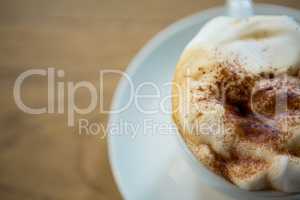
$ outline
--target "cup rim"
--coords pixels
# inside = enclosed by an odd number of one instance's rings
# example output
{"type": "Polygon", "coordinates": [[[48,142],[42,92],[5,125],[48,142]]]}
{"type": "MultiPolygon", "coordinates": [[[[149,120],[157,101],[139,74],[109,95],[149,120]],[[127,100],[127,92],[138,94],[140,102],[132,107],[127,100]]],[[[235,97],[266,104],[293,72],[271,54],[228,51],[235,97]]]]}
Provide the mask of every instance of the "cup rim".
{"type": "MultiPolygon", "coordinates": [[[[270,190],[252,191],[240,188],[227,180],[223,177],[219,176],[209,169],[199,160],[196,157],[191,151],[187,145],[183,136],[177,128],[176,131],[176,137],[179,142],[181,147],[187,155],[189,162],[191,162],[194,169],[196,165],[199,170],[195,169],[198,176],[203,178],[203,173],[209,176],[215,182],[219,182],[215,185],[223,184],[223,190],[228,190],[239,193],[244,194],[246,193],[258,197],[293,197],[296,195],[300,195],[300,191],[292,193],[278,191],[274,190],[274,191],[270,190]],[[201,170],[201,174],[199,173],[201,170]]],[[[278,15],[285,15],[290,14],[287,16],[292,16],[296,21],[300,22],[300,14],[299,10],[284,6],[279,5],[269,4],[254,3],[253,6],[255,13],[254,15],[264,15],[263,10],[268,10],[270,13],[278,11],[278,15]],[[256,14],[256,10],[258,13],[256,14]]],[[[267,15],[271,15],[268,13],[264,14],[267,15]]],[[[175,124],[176,128],[178,126],[175,124]]]]}

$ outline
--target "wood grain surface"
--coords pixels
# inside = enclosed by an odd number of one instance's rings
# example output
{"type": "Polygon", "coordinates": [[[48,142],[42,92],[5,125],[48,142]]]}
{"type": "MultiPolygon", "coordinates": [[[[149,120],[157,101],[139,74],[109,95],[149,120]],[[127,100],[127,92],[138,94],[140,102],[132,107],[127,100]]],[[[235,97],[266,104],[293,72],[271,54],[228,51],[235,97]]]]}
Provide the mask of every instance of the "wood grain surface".
{"type": "MultiPolygon", "coordinates": [[[[16,78],[24,71],[35,68],[44,69],[51,67],[65,71],[65,77],[59,81],[88,81],[99,86],[99,70],[106,69],[116,69],[125,70],[130,60],[145,43],[158,32],[169,24],[183,17],[204,9],[223,4],[222,0],[83,0],[0,0],[0,86],[2,95],[0,101],[1,108],[0,119],[0,199],[7,200],[69,199],[76,200],[86,199],[113,200],[122,199],[114,182],[108,161],[106,145],[106,140],[100,139],[99,135],[83,135],[78,133],[78,127],[71,128],[67,126],[67,114],[50,114],[34,115],[26,114],[17,108],[13,96],[13,88],[16,78]]],[[[45,78],[34,77],[24,83],[22,97],[27,104],[35,107],[39,107],[47,104],[47,82],[45,78]]],[[[119,77],[109,77],[104,83],[104,98],[101,104],[108,108],[119,77]]],[[[81,116],[87,119],[105,124],[108,116],[95,111],[87,115],[81,116]]],[[[299,0],[267,0],[263,2],[280,4],[300,9],[300,4],[299,0]]],[[[83,107],[89,103],[88,92],[80,91],[76,96],[76,105],[83,107]]]]}

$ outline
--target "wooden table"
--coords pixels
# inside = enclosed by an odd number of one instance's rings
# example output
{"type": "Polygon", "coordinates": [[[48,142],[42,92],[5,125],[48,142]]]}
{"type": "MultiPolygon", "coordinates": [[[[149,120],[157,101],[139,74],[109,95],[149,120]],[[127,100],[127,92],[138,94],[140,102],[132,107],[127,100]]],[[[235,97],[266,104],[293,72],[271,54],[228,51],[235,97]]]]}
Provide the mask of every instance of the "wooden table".
{"type": "MultiPolygon", "coordinates": [[[[214,6],[219,5],[224,1],[218,0],[207,1],[201,0],[80,0],[0,0],[0,76],[2,96],[0,100],[2,110],[0,114],[0,199],[7,200],[34,199],[106,199],[115,200],[121,198],[112,177],[107,156],[106,141],[95,135],[78,134],[78,127],[67,127],[67,114],[47,114],[35,115],[25,114],[16,106],[13,95],[13,88],[16,78],[23,72],[29,69],[45,69],[51,67],[65,71],[65,78],[57,80],[63,82],[72,81],[76,82],[84,80],[99,85],[99,70],[108,69],[124,70],[131,59],[144,44],[160,30],[176,20],[193,13],[214,6]]],[[[25,81],[22,88],[23,92],[22,97],[26,104],[37,107],[47,104],[47,83],[44,77],[35,76],[25,81]]],[[[105,81],[104,92],[104,99],[101,103],[105,108],[109,108],[110,102],[118,77],[110,77],[105,81]]],[[[105,124],[107,119],[106,115],[96,111],[87,115],[77,116],[105,124]]],[[[76,96],[76,103],[84,108],[89,102],[88,92],[80,90],[76,96]]],[[[269,0],[264,2],[269,2],[300,8],[300,3],[296,0],[269,0]]]]}

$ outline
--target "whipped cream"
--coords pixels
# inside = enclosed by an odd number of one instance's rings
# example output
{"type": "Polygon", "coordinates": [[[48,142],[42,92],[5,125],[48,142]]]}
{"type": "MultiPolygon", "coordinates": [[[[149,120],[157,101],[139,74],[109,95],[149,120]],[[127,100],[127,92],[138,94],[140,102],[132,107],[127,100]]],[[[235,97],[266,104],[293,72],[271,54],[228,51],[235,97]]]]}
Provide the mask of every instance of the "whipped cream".
{"type": "Polygon", "coordinates": [[[285,192],[300,192],[300,86],[299,82],[300,60],[300,27],[292,18],[285,16],[255,16],[245,19],[238,19],[230,17],[218,17],[207,23],[185,49],[176,68],[174,83],[178,86],[173,88],[173,117],[178,128],[191,150],[202,163],[214,172],[240,187],[249,190],[267,190],[272,189],[285,192]],[[292,80],[288,84],[288,93],[293,99],[289,100],[292,113],[275,113],[272,107],[274,103],[277,92],[284,89],[281,83],[287,82],[284,75],[290,76],[292,80]],[[263,120],[255,115],[255,111],[251,104],[253,89],[259,85],[254,104],[260,112],[270,114],[263,120]],[[225,94],[220,90],[221,86],[226,88],[225,94]],[[222,98],[226,95],[226,102],[222,98]]]}
{"type": "Polygon", "coordinates": [[[211,48],[218,48],[230,59],[232,54],[236,54],[243,62],[243,67],[251,72],[256,73],[278,70],[280,72],[285,71],[292,66],[297,66],[300,61],[300,47],[299,43],[300,39],[300,27],[292,18],[285,16],[256,16],[243,20],[230,17],[219,17],[214,19],[207,23],[191,42],[187,45],[186,50],[196,47],[211,48]]]}

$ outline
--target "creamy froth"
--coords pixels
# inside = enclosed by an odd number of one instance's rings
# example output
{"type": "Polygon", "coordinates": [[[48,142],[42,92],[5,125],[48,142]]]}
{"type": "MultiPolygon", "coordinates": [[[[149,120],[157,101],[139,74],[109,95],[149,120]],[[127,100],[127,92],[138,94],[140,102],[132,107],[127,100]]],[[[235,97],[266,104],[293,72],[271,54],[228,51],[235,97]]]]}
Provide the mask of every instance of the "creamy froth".
{"type": "Polygon", "coordinates": [[[273,189],[286,192],[300,192],[300,61],[300,26],[292,19],[285,16],[257,16],[246,19],[237,19],[230,17],[219,17],[207,23],[192,41],[186,47],[177,66],[174,81],[178,87],[173,87],[173,117],[181,134],[192,151],[203,164],[216,173],[242,188],[250,190],[264,190],[273,189]],[[286,103],[286,107],[280,106],[286,103]]]}

